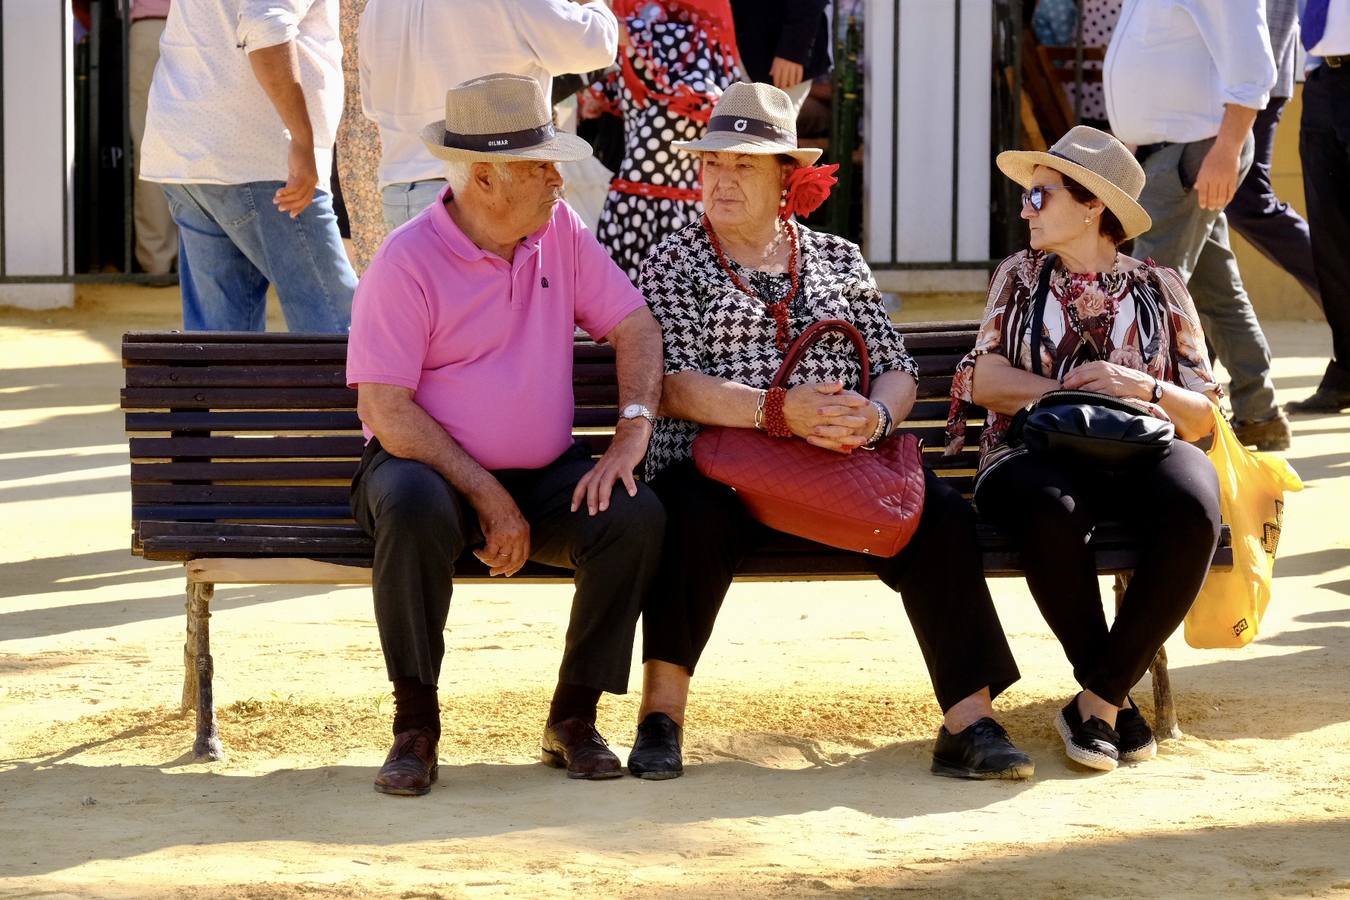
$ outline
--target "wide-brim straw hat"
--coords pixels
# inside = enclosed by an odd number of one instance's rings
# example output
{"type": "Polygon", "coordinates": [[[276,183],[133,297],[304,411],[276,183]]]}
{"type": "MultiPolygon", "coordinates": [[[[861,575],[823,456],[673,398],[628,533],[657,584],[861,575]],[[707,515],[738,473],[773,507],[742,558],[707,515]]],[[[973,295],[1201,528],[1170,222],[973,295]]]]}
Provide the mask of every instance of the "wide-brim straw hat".
{"type": "Polygon", "coordinates": [[[671,145],[675,150],[688,153],[721,152],[766,155],[785,154],[808,166],[815,162],[823,152],[819,149],[798,147],[796,129],[796,108],[787,94],[774,86],[761,83],[737,83],[728,87],[714,107],[704,137],[694,141],[674,141],[671,145]]]}
{"type": "Polygon", "coordinates": [[[1002,172],[1024,188],[1030,187],[1033,171],[1038,165],[1050,168],[1076,181],[1098,198],[1121,222],[1127,241],[1151,229],[1152,219],[1137,201],[1145,183],[1145,173],[1130,151],[1116,138],[1096,128],[1080,125],[1074,127],[1047,151],[1004,151],[997,156],[996,163],[1002,172]]]}
{"type": "Polygon", "coordinates": [[[581,160],[593,155],[592,147],[584,140],[554,127],[551,113],[539,83],[534,78],[504,73],[496,73],[468,81],[446,91],[445,118],[425,126],[419,135],[429,151],[438,158],[450,161],[483,162],[539,161],[565,162],[581,160]]]}

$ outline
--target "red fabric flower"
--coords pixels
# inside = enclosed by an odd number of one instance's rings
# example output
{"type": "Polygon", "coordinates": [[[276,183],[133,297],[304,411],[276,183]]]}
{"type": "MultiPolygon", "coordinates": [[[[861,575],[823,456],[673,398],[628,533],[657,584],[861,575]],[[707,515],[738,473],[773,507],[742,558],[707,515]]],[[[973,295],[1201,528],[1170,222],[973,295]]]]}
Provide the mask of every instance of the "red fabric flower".
{"type": "Polygon", "coordinates": [[[800,166],[793,171],[786,182],[786,201],[781,214],[785,218],[795,215],[808,215],[816,210],[828,198],[831,188],[838,182],[833,173],[839,169],[838,163],[825,166],[800,166]]]}

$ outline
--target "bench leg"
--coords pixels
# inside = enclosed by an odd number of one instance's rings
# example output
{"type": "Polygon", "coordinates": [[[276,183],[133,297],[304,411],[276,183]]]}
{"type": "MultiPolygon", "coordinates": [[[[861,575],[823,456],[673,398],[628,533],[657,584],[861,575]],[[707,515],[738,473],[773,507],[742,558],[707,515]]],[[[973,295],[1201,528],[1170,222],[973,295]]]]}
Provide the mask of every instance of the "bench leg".
{"type": "Polygon", "coordinates": [[[184,649],[185,676],[182,697],[182,711],[196,710],[196,735],[193,750],[196,761],[217,761],[224,758],[223,746],[220,740],[214,707],[212,683],[213,675],[213,662],[210,652],[209,629],[209,606],[214,593],[214,584],[191,583],[187,585],[186,607],[187,615],[187,634],[184,649]]]}
{"type": "MultiPolygon", "coordinates": [[[[1155,738],[1160,741],[1181,737],[1182,733],[1178,726],[1172,694],[1165,647],[1160,647],[1150,667],[1153,690],[1155,715],[1154,730],[1155,738]]],[[[1116,574],[1115,579],[1115,589],[1116,611],[1120,609],[1129,580],[1129,574],[1116,574]]]]}

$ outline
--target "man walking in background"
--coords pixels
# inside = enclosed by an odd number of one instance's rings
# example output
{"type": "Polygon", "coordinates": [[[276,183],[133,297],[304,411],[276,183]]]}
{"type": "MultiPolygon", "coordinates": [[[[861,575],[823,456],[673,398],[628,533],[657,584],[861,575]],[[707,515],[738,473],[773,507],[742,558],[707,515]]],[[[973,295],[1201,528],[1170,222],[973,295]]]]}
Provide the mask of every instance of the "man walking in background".
{"type": "Polygon", "coordinates": [[[1321,299],[1313,263],[1308,224],[1295,210],[1277,196],[1271,181],[1271,166],[1276,133],[1284,107],[1294,92],[1298,34],[1297,21],[1297,0],[1266,0],[1267,22],[1277,69],[1277,78],[1266,107],[1257,114],[1253,127],[1254,162],[1225,211],[1231,227],[1269,260],[1293,276],[1321,307],[1321,299]]]}
{"type": "MultiPolygon", "coordinates": [[[[128,42],[129,111],[134,171],[139,171],[139,156],[145,130],[147,104],[153,73],[159,58],[159,43],[170,7],[170,0],[132,0],[128,42]]],[[[135,256],[142,270],[149,274],[160,275],[171,272],[178,253],[178,234],[162,190],[157,184],[137,178],[134,189],[135,256]]]]}
{"type": "Polygon", "coordinates": [[[1277,78],[1262,0],[1126,0],[1104,62],[1104,83],[1107,112],[1113,132],[1124,143],[1135,146],[1147,180],[1139,200],[1153,220],[1153,228],[1136,240],[1134,255],[1175,268],[1187,282],[1209,342],[1230,374],[1234,431],[1243,442],[1268,451],[1288,448],[1291,437],[1289,423],[1275,402],[1270,349],[1247,294],[1229,240],[1224,210],[1253,163],[1252,125],[1277,78]]]}
{"type": "Polygon", "coordinates": [[[419,136],[422,127],[441,113],[446,89],[492,72],[525,75],[538,81],[545,97],[550,97],[552,75],[589,72],[612,65],[618,49],[618,22],[602,0],[386,0],[369,0],[362,17],[358,40],[362,106],[365,116],[378,124],[381,144],[379,179],[386,228],[393,230],[432,204],[446,183],[443,162],[430,155],[419,136]]]}
{"type": "Polygon", "coordinates": [[[772,84],[788,93],[796,108],[800,110],[815,78],[829,71],[831,39],[827,10],[828,0],[731,0],[737,44],[746,76],[752,81],[772,84]]]}
{"type": "Polygon", "coordinates": [[[341,242],[328,183],[343,91],[336,0],[173,0],[150,95],[140,174],[143,179],[161,183],[180,234],[179,270],[186,330],[265,330],[266,288],[275,286],[290,331],[347,332],[356,279],[341,242]]]}
{"type": "Polygon", "coordinates": [[[1304,87],[1300,147],[1313,257],[1325,314],[1332,331],[1333,352],[1316,393],[1287,407],[1294,413],[1334,413],[1350,408],[1350,0],[1306,0],[1302,23],[1302,35],[1311,68],[1304,87]]]}

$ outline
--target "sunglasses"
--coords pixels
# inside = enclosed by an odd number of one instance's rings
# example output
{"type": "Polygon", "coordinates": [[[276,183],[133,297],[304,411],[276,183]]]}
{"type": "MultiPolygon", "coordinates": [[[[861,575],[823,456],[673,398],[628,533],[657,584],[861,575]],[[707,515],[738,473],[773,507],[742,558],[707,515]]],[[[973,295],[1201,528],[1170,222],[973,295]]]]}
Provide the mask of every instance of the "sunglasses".
{"type": "Polygon", "coordinates": [[[1043,186],[1035,186],[1021,193],[1021,201],[1023,206],[1030,204],[1035,211],[1042,211],[1044,204],[1046,191],[1065,190],[1065,187],[1061,185],[1045,185],[1043,186]]]}

